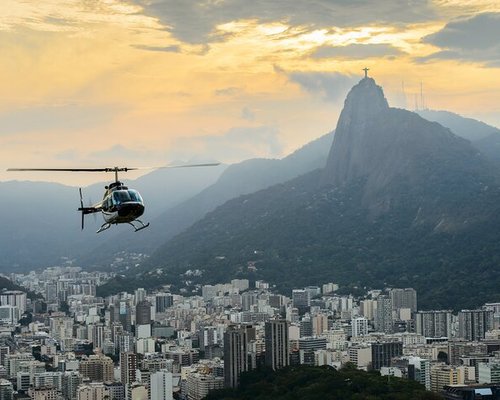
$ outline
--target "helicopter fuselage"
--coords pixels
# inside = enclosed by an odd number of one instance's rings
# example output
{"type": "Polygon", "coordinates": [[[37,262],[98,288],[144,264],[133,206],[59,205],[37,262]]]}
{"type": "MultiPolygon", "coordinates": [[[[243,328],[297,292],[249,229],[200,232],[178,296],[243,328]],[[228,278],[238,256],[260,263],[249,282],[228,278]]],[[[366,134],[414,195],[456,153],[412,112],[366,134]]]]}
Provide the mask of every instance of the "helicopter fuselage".
{"type": "Polygon", "coordinates": [[[126,223],[131,222],[141,216],[144,212],[144,205],[137,203],[130,202],[126,204],[123,204],[117,207],[116,211],[112,210],[106,211],[103,208],[102,213],[103,217],[106,222],[111,224],[126,223]]]}
{"type": "Polygon", "coordinates": [[[103,217],[106,222],[111,224],[126,223],[134,221],[144,213],[144,203],[141,196],[138,191],[129,188],[118,182],[118,184],[114,183],[107,187],[102,201],[100,205],[103,217]]]}
{"type": "MultiPolygon", "coordinates": [[[[83,215],[99,212],[102,213],[105,223],[99,228],[98,233],[103,231],[115,224],[127,223],[134,227],[136,231],[141,230],[149,226],[149,223],[145,224],[138,218],[143,214],[145,209],[143,200],[138,191],[129,188],[125,186],[120,181],[115,181],[105,188],[106,189],[102,201],[89,207],[80,207],[78,210],[82,212],[82,228],[83,226],[83,215]],[[140,225],[135,225],[134,222],[140,225]]],[[[80,194],[81,197],[81,189],[80,194]]]]}

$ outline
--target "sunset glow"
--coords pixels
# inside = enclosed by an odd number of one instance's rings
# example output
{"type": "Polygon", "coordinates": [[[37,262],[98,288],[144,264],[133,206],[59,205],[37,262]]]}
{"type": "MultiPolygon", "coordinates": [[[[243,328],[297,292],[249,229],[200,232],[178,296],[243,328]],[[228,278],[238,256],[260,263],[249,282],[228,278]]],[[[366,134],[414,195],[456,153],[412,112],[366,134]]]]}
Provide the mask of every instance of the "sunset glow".
{"type": "MultiPolygon", "coordinates": [[[[334,129],[347,90],[363,76],[362,67],[370,68],[369,74],[382,86],[391,105],[411,109],[425,106],[414,99],[423,84],[426,107],[450,110],[500,127],[500,47],[497,37],[500,24],[500,1],[437,0],[426,2],[390,0],[380,7],[369,1],[355,7],[338,1],[294,2],[291,8],[286,1],[264,2],[173,0],[141,1],[27,1],[3,0],[0,6],[0,85],[0,126],[1,170],[11,167],[51,167],[167,164],[175,160],[217,160],[230,163],[253,157],[281,157],[310,141],[334,129]],[[456,35],[467,38],[462,47],[456,44],[456,35]]],[[[42,175],[15,175],[0,172],[0,179],[50,179],[42,175]]],[[[103,178],[81,176],[76,183],[87,183],[103,178]]],[[[60,175],[51,179],[75,184],[75,179],[60,175]]]]}

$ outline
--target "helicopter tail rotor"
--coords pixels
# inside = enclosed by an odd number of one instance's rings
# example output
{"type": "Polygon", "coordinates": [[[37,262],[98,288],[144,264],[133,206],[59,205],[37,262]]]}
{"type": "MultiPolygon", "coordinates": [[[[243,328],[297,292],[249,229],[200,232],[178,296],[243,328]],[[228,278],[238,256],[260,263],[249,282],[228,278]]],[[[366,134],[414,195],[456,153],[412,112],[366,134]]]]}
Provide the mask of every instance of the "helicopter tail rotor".
{"type": "Polygon", "coordinates": [[[81,228],[83,231],[84,227],[84,219],[85,215],[83,201],[82,190],[83,189],[79,188],[80,202],[81,206],[79,210],[81,211],[81,228]]]}
{"type": "Polygon", "coordinates": [[[81,212],[81,228],[83,231],[84,227],[84,219],[86,214],[92,214],[98,212],[102,211],[101,210],[97,205],[93,206],[85,207],[83,203],[83,199],[82,190],[83,189],[79,188],[80,202],[80,206],[77,210],[81,212]]]}

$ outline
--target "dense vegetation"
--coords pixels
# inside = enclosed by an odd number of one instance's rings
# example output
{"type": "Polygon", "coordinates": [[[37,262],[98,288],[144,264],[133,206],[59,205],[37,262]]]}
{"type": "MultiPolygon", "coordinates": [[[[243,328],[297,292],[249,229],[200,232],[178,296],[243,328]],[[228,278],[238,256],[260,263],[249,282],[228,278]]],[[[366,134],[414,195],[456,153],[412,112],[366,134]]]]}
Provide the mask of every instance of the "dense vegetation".
{"type": "Polygon", "coordinates": [[[443,399],[439,395],[425,391],[424,387],[416,382],[392,377],[390,379],[380,376],[378,372],[364,372],[351,367],[344,368],[339,371],[329,367],[290,367],[274,372],[270,370],[259,370],[242,373],[240,387],[236,390],[226,389],[212,392],[204,399],[209,400],[301,400],[323,400],[327,399],[336,400],[408,400],[434,400],[443,399]]]}
{"type": "MultiPolygon", "coordinates": [[[[131,235],[129,229],[117,239],[106,240],[101,246],[80,260],[83,265],[92,265],[98,270],[102,269],[102,263],[111,262],[116,255],[125,249],[129,252],[150,254],[164,243],[202,218],[208,212],[213,210],[227,201],[243,194],[251,193],[291,179],[325,165],[329,147],[330,148],[334,134],[330,133],[312,141],[283,159],[250,159],[229,166],[215,183],[188,200],[168,209],[163,213],[151,221],[151,226],[137,235],[131,235]]],[[[155,192],[153,198],[147,197],[147,214],[143,217],[148,220],[152,214],[149,209],[149,202],[156,198],[171,197],[171,195],[162,196],[155,192]]],[[[169,187],[168,182],[158,181],[158,185],[169,187]]],[[[171,188],[179,184],[172,182],[171,188]]]]}
{"type": "MultiPolygon", "coordinates": [[[[486,302],[500,301],[500,293],[497,287],[500,280],[500,187],[498,169],[466,141],[455,136],[438,124],[429,122],[408,111],[389,109],[370,121],[369,134],[357,143],[367,157],[358,159],[363,165],[363,177],[351,177],[348,182],[333,185],[331,178],[337,170],[316,171],[279,185],[231,200],[158,249],[142,267],[134,270],[129,277],[147,281],[149,286],[167,282],[192,293],[199,285],[226,282],[233,278],[265,279],[286,295],[292,288],[335,282],[352,290],[392,287],[414,287],[418,292],[420,309],[456,308],[475,308],[486,302]]],[[[347,155],[351,149],[347,143],[343,150],[347,155]]],[[[109,293],[110,285],[100,290],[109,293]]],[[[337,129],[337,138],[343,133],[337,129]]]]}
{"type": "MultiPolygon", "coordinates": [[[[356,188],[344,193],[331,189],[309,195],[308,191],[314,184],[314,174],[263,192],[231,201],[170,242],[153,257],[140,279],[146,279],[150,284],[171,283],[183,286],[187,280],[193,284],[225,282],[236,277],[267,280],[283,291],[302,286],[333,281],[352,288],[415,287],[419,293],[419,302],[422,308],[456,308],[475,307],[487,301],[500,301],[500,296],[496,284],[500,279],[498,264],[500,257],[499,206],[490,202],[489,196],[478,194],[473,202],[468,197],[458,203],[446,215],[439,201],[425,203],[414,199],[410,191],[390,212],[372,220],[368,210],[360,209],[356,188]],[[199,269],[205,271],[201,277],[181,275],[189,269],[199,269]],[[434,229],[441,219],[448,222],[451,231],[434,229]],[[466,228],[452,226],[458,220],[468,221],[466,228]],[[466,215],[473,215],[475,206],[478,210],[479,220],[473,220],[466,215]],[[157,267],[164,269],[159,275],[155,273],[157,267]],[[414,223],[420,213],[421,223],[414,223]],[[422,206],[427,213],[424,220],[422,206]]],[[[446,192],[441,192],[440,196],[446,199],[446,192]]]]}
{"type": "Polygon", "coordinates": [[[151,288],[158,286],[160,282],[156,280],[152,279],[148,279],[148,275],[137,277],[134,279],[120,275],[118,275],[104,285],[97,287],[96,292],[97,296],[105,297],[109,295],[118,293],[124,291],[131,293],[135,291],[136,289],[141,287],[146,289],[151,288]]]}

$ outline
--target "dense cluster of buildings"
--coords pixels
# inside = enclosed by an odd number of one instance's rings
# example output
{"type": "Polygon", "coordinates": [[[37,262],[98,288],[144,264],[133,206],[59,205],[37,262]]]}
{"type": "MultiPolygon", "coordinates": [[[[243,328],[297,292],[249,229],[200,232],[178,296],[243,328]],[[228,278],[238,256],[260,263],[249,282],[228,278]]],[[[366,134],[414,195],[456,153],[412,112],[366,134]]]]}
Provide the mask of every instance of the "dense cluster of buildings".
{"type": "Polygon", "coordinates": [[[162,290],[148,291],[141,288],[105,298],[96,297],[96,287],[113,277],[107,273],[82,271],[74,267],[60,267],[26,275],[15,274],[9,277],[42,297],[35,299],[20,291],[0,292],[0,399],[141,400],[163,400],[170,399],[201,400],[210,390],[238,386],[241,372],[266,366],[275,370],[291,365],[329,365],[338,369],[349,362],[364,370],[378,370],[381,374],[416,380],[430,390],[461,398],[474,390],[495,392],[500,381],[500,303],[486,304],[476,310],[463,310],[455,314],[450,310],[419,310],[416,291],[411,288],[393,288],[369,292],[362,298],[336,294],[338,286],[332,283],[296,289],[286,295],[274,292],[266,282],[235,279],[229,283],[202,286],[201,296],[183,296],[170,293],[167,285],[162,290]]]}

